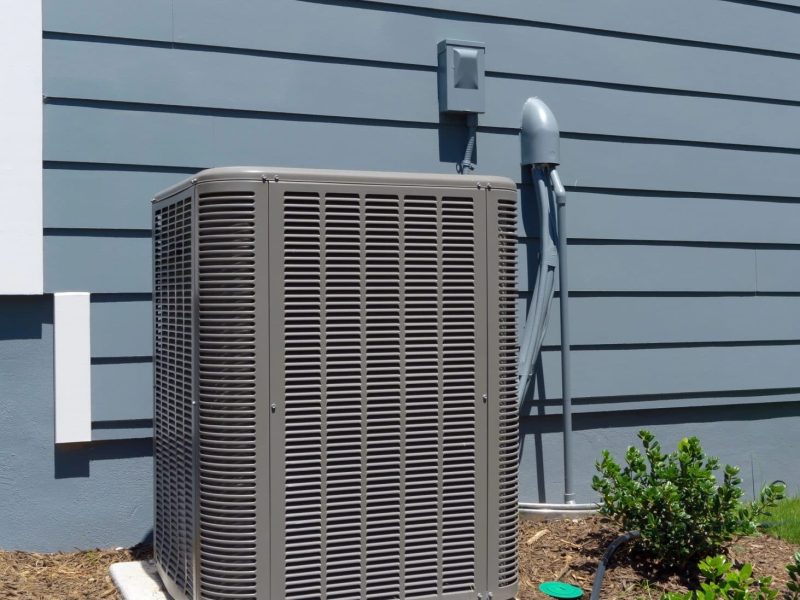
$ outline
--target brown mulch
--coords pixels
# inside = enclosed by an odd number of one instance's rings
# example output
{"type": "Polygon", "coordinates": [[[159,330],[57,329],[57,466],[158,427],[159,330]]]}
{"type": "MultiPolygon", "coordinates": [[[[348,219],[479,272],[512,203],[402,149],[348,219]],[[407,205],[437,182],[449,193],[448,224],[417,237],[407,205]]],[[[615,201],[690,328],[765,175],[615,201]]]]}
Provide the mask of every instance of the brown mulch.
{"type": "MultiPolygon", "coordinates": [[[[69,553],[48,554],[17,552],[0,552],[0,600],[119,600],[108,571],[112,563],[151,558],[151,550],[146,547],[125,550],[99,550],[69,553]]],[[[611,521],[599,516],[583,520],[566,520],[539,522],[522,521],[520,527],[520,600],[544,600],[549,598],[537,590],[542,581],[559,580],[581,587],[588,599],[597,565],[606,548],[620,533],[611,521]]],[[[662,591],[686,591],[687,576],[662,571],[639,556],[633,544],[619,548],[612,561],[604,579],[601,600],[659,600],[662,591]]],[[[736,539],[727,550],[732,559],[739,563],[752,562],[756,577],[773,576],[777,588],[782,588],[786,580],[785,566],[799,547],[767,536],[736,539]]]]}
{"type": "Polygon", "coordinates": [[[120,600],[109,574],[109,566],[114,563],[151,558],[151,551],[146,547],[119,550],[99,550],[51,554],[19,552],[0,552],[0,599],[8,600],[120,600]]]}
{"type": "MultiPolygon", "coordinates": [[[[542,600],[550,598],[538,590],[538,585],[543,581],[557,580],[581,587],[584,591],[584,598],[588,598],[597,566],[607,547],[621,532],[612,521],[601,517],[593,517],[584,520],[534,521],[522,521],[520,525],[520,589],[519,600],[542,600]]],[[[658,600],[664,591],[685,592],[693,582],[689,575],[666,571],[646,560],[638,552],[633,542],[619,548],[613,557],[604,577],[601,600],[631,600],[635,599],[658,600]]],[[[798,546],[771,537],[760,536],[736,539],[725,550],[736,564],[753,563],[755,577],[773,576],[774,586],[782,590],[787,579],[785,565],[790,562],[798,546]]]]}

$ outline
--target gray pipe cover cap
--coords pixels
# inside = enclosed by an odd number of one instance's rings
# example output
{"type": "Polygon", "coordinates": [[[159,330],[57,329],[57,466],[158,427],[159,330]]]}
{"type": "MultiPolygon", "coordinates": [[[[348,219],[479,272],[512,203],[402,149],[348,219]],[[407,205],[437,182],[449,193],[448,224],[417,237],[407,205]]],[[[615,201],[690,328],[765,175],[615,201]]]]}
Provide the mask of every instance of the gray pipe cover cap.
{"type": "Polygon", "coordinates": [[[520,135],[521,145],[521,165],[543,164],[560,165],[560,137],[558,124],[554,115],[545,102],[536,97],[531,97],[524,104],[522,114],[522,122],[520,135]]]}

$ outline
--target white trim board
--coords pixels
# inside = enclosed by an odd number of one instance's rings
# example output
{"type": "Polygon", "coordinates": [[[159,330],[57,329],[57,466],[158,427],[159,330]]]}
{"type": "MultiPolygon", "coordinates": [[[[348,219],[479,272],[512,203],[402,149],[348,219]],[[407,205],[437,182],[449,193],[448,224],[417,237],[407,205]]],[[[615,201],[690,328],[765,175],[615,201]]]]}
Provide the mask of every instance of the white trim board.
{"type": "Polygon", "coordinates": [[[17,294],[43,294],[42,145],[42,6],[39,0],[5,0],[0,9],[0,80],[2,87],[0,98],[0,295],[17,294]]]}
{"type": "Polygon", "coordinates": [[[91,363],[90,340],[90,294],[85,292],[54,293],[54,358],[55,380],[55,444],[91,441],[91,363]]]}

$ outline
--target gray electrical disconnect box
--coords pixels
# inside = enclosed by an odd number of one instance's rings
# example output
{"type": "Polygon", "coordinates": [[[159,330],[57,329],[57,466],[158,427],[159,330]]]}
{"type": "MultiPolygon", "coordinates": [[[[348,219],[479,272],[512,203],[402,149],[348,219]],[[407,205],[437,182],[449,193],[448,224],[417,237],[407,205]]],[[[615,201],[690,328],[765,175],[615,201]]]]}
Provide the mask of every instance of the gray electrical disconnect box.
{"type": "Polygon", "coordinates": [[[485,47],[484,43],[456,40],[444,40],[438,44],[438,77],[440,112],[481,113],[485,112],[485,92],[484,87],[485,69],[484,65],[485,47]]]}

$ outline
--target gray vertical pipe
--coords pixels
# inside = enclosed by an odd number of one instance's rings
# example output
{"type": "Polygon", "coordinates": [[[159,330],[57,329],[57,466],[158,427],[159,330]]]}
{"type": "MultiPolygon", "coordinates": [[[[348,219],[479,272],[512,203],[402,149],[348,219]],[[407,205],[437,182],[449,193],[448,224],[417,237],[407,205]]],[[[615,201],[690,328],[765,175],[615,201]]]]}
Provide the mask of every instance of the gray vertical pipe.
{"type": "Polygon", "coordinates": [[[545,102],[537,98],[529,98],[523,107],[521,132],[521,164],[535,169],[542,168],[549,172],[549,185],[556,197],[557,211],[558,264],[560,291],[561,341],[563,421],[564,471],[564,507],[575,507],[574,500],[573,473],[573,445],[572,414],[569,318],[569,302],[567,258],[566,193],[555,168],[560,162],[560,134],[556,118],[545,102]]]}
{"type": "Polygon", "coordinates": [[[556,198],[557,210],[559,266],[560,307],[561,329],[561,347],[563,422],[564,476],[564,501],[568,504],[574,503],[573,471],[573,436],[572,413],[570,333],[567,241],[566,193],[556,169],[552,168],[550,175],[556,198]]]}

